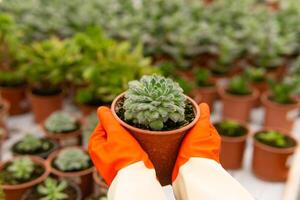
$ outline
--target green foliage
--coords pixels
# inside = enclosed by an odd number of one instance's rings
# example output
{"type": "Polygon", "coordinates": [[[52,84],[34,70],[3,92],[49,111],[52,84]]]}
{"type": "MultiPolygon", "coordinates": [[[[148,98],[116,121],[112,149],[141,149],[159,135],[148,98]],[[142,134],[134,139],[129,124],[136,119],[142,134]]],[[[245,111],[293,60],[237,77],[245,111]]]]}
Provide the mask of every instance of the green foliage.
{"type": "Polygon", "coordinates": [[[168,78],[165,78],[161,76],[153,75],[155,76],[143,76],[138,82],[137,80],[129,82],[129,88],[125,95],[125,99],[123,107],[125,110],[125,120],[129,120],[134,122],[136,124],[140,124],[145,126],[152,130],[160,130],[164,127],[164,123],[169,119],[175,122],[179,122],[185,120],[185,103],[186,99],[183,93],[183,89],[175,82],[168,78]]]}
{"type": "Polygon", "coordinates": [[[12,173],[13,177],[18,180],[26,180],[30,179],[32,174],[33,174],[34,170],[34,163],[30,158],[26,157],[20,157],[22,158],[18,158],[14,159],[7,169],[8,171],[12,173]]]}
{"type": "Polygon", "coordinates": [[[231,137],[240,136],[241,136],[246,134],[246,130],[237,122],[233,120],[225,120],[221,122],[216,124],[215,125],[216,128],[219,133],[219,134],[231,137]]]}
{"type": "Polygon", "coordinates": [[[245,77],[252,82],[261,82],[266,81],[266,72],[265,68],[260,68],[250,67],[246,69],[245,73],[245,77]]]}
{"type": "Polygon", "coordinates": [[[287,146],[288,144],[288,142],[286,136],[281,133],[277,131],[265,131],[267,132],[262,132],[257,134],[255,137],[258,140],[266,144],[277,147],[282,148],[287,146]]]}
{"type": "Polygon", "coordinates": [[[18,151],[25,152],[34,152],[40,149],[46,150],[50,148],[49,143],[45,142],[44,142],[39,138],[36,137],[31,134],[28,134],[23,137],[23,138],[18,144],[17,142],[16,148],[18,151]]]}
{"type": "Polygon", "coordinates": [[[179,85],[183,90],[185,94],[190,94],[192,91],[194,87],[193,83],[190,81],[184,78],[178,77],[174,78],[174,79],[179,85]]]}
{"type": "Polygon", "coordinates": [[[96,127],[99,121],[97,115],[97,114],[98,113],[94,112],[92,113],[86,117],[85,122],[83,126],[83,135],[82,133],[83,138],[83,142],[84,146],[87,146],[91,135],[94,130],[96,127]]]}
{"type": "Polygon", "coordinates": [[[200,68],[196,70],[194,74],[195,74],[195,78],[196,80],[197,86],[201,87],[205,87],[212,86],[213,84],[211,80],[211,73],[208,69],[200,68]]]}
{"type": "Polygon", "coordinates": [[[280,104],[287,104],[294,103],[294,101],[292,99],[292,95],[296,90],[298,86],[293,82],[286,80],[284,80],[280,82],[270,79],[271,80],[268,80],[270,88],[271,94],[270,99],[280,104]]]}
{"type": "Polygon", "coordinates": [[[43,183],[38,185],[37,188],[38,193],[42,195],[42,196],[41,200],[61,200],[68,199],[68,195],[63,191],[68,187],[68,185],[67,181],[63,180],[62,181],[58,181],[52,178],[47,178],[43,183]]]}
{"type": "Polygon", "coordinates": [[[0,74],[0,85],[2,86],[11,87],[16,86],[20,86],[24,84],[25,82],[23,75],[18,72],[20,71],[1,71],[0,74]]]}
{"type": "Polygon", "coordinates": [[[76,130],[78,127],[77,120],[69,114],[66,113],[61,111],[59,111],[52,113],[46,120],[45,124],[45,128],[49,131],[53,133],[65,133],[76,130]]]}
{"type": "Polygon", "coordinates": [[[69,147],[64,149],[59,153],[57,157],[54,161],[54,165],[60,170],[65,172],[72,171],[78,171],[83,170],[89,167],[90,167],[90,159],[89,157],[83,150],[76,148],[69,147]]]}
{"type": "Polygon", "coordinates": [[[247,95],[251,94],[251,90],[250,86],[248,82],[248,80],[241,76],[234,76],[229,82],[227,90],[229,92],[232,94],[237,95],[247,95]]]}

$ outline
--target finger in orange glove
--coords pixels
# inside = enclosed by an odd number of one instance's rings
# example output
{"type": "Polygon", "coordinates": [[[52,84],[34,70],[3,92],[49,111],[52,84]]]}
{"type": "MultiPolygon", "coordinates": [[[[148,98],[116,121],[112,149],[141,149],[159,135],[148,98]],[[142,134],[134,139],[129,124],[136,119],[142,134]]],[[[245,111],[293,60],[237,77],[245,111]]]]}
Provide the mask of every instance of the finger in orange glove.
{"type": "Polygon", "coordinates": [[[92,160],[97,169],[106,181],[109,186],[115,177],[119,170],[127,166],[142,160],[147,168],[154,168],[152,164],[147,155],[136,140],[132,137],[128,131],[119,124],[113,116],[111,110],[106,107],[100,107],[97,112],[98,116],[100,122],[95,129],[90,139],[88,149],[92,160]]]}
{"type": "Polygon", "coordinates": [[[191,157],[198,157],[211,159],[219,162],[219,158],[220,146],[221,142],[220,137],[216,130],[213,126],[210,121],[210,112],[209,107],[206,103],[202,103],[199,107],[200,107],[200,118],[196,124],[189,132],[184,139],[181,145],[175,165],[173,170],[172,179],[173,183],[177,177],[180,167],[186,163],[191,157]]]}

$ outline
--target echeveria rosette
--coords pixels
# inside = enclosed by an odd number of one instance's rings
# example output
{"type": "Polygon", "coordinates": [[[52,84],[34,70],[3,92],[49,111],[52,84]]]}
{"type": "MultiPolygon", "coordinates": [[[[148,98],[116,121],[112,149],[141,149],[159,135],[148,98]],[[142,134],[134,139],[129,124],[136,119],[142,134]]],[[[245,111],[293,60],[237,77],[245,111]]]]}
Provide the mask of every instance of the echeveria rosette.
{"type": "Polygon", "coordinates": [[[156,131],[164,129],[164,123],[171,119],[174,123],[181,122],[185,120],[185,112],[186,98],[183,93],[183,89],[179,85],[179,84],[168,78],[156,75],[149,76],[145,75],[138,82],[137,80],[129,82],[129,88],[126,93],[123,107],[125,111],[124,116],[126,121],[131,121],[135,124],[139,124],[156,131]]]}

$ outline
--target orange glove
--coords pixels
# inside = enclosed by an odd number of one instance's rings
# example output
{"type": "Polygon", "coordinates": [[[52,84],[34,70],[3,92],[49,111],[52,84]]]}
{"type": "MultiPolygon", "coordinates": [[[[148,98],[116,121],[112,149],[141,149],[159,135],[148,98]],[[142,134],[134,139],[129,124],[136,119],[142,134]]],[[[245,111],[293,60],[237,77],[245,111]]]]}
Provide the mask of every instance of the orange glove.
{"type": "Polygon", "coordinates": [[[140,146],[138,142],[131,136],[129,132],[120,125],[113,116],[110,109],[106,107],[100,107],[97,112],[100,122],[95,129],[90,139],[88,149],[92,160],[97,169],[106,181],[109,186],[113,180],[120,169],[137,162],[142,161],[144,162],[147,168],[154,168],[153,165],[149,159],[148,156],[140,146]]]}
{"type": "Polygon", "coordinates": [[[200,105],[200,118],[194,127],[190,131],[184,139],[180,148],[179,152],[173,171],[172,177],[172,181],[174,182],[179,172],[179,168],[183,165],[192,157],[198,157],[212,159],[219,162],[219,154],[221,141],[219,136],[216,130],[213,126],[210,121],[210,114],[209,107],[205,102],[200,105]]]}

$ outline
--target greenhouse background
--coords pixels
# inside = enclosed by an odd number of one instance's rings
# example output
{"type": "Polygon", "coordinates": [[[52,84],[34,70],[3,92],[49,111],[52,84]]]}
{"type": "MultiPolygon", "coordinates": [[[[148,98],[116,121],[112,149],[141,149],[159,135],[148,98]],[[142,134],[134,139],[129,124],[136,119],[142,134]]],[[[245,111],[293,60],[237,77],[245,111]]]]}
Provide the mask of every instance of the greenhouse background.
{"type": "MultiPolygon", "coordinates": [[[[220,135],[222,140],[220,159],[222,166],[257,200],[300,200],[300,150],[298,144],[300,132],[300,3],[296,0],[88,0],[51,0],[0,0],[0,200],[35,199],[29,195],[33,191],[39,195],[39,188],[56,187],[60,185],[63,189],[59,192],[68,196],[67,200],[105,200],[108,187],[94,167],[87,150],[89,139],[98,122],[96,111],[99,106],[111,106],[112,102],[122,93],[129,90],[128,82],[153,74],[170,78],[179,84],[183,91],[197,103],[205,102],[210,106],[211,119],[220,135]],[[18,184],[25,184],[25,187],[18,188],[18,184]],[[44,161],[53,163],[50,167],[44,161]]],[[[171,187],[167,186],[165,190],[170,199],[174,199],[171,187]]]]}

